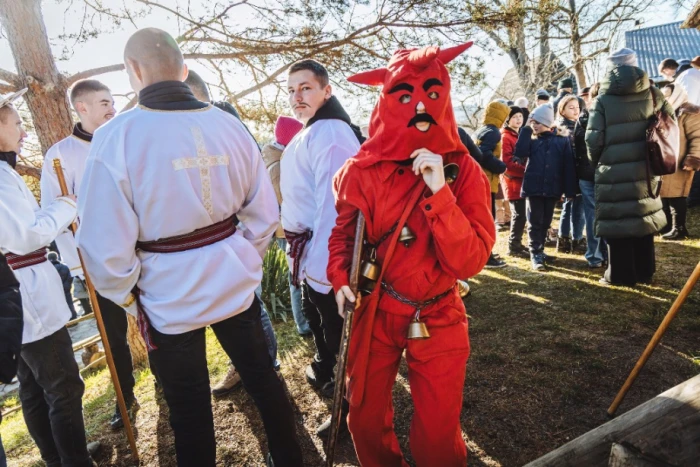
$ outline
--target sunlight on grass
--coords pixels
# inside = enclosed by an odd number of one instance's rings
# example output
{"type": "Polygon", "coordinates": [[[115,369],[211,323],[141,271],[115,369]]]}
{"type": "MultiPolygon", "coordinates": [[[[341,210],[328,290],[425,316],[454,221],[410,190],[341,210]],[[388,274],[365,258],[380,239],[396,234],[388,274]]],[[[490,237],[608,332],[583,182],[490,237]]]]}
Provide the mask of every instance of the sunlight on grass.
{"type": "Polygon", "coordinates": [[[513,279],[505,275],[499,273],[492,270],[485,269],[479,274],[481,275],[501,280],[505,281],[509,283],[518,284],[527,286],[528,284],[524,281],[513,279]]]}
{"type": "Polygon", "coordinates": [[[509,294],[529,300],[539,304],[549,304],[550,300],[546,299],[546,298],[531,294],[527,294],[522,292],[509,292],[509,294]]]}

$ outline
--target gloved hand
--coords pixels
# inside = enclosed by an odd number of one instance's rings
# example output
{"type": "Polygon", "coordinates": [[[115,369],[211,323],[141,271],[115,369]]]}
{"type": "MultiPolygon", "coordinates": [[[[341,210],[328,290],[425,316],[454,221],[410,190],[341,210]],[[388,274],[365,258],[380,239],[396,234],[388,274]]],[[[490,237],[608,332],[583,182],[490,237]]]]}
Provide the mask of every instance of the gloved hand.
{"type": "Polygon", "coordinates": [[[90,298],[89,296],[85,282],[83,278],[77,276],[73,278],[73,294],[74,298],[79,299],[77,300],[90,298]]]}

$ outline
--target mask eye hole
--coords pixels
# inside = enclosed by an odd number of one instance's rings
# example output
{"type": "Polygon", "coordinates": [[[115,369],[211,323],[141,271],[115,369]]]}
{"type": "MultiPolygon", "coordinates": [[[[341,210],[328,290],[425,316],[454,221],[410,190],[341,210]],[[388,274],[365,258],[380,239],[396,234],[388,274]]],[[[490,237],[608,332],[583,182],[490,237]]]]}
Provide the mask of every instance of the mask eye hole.
{"type": "Polygon", "coordinates": [[[409,103],[411,100],[411,95],[407,94],[403,94],[405,95],[400,96],[399,101],[400,103],[405,104],[409,103]]]}
{"type": "Polygon", "coordinates": [[[439,94],[435,91],[432,91],[428,93],[428,97],[433,100],[437,100],[439,98],[439,94]]]}

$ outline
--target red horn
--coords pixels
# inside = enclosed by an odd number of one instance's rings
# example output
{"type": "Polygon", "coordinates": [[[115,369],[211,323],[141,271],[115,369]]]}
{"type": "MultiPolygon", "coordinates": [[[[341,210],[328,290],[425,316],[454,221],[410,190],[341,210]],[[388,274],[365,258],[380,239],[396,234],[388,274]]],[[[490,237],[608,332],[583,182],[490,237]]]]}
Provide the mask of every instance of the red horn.
{"type": "Polygon", "coordinates": [[[472,41],[456,46],[445,49],[442,49],[439,53],[438,58],[444,65],[450,62],[473,45],[473,41],[472,41]]]}
{"type": "Polygon", "coordinates": [[[376,69],[364,72],[358,73],[347,78],[348,81],[354,83],[359,84],[363,84],[367,85],[376,86],[384,84],[386,74],[388,70],[385,68],[376,69]]]}

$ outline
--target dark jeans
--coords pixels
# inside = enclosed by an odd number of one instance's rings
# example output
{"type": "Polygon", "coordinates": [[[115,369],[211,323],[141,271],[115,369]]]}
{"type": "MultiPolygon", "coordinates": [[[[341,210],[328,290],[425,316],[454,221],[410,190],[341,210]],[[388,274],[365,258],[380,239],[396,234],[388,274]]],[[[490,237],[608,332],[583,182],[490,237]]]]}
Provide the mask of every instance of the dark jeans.
{"type": "Polygon", "coordinates": [[[695,174],[691,185],[691,189],[689,195],[687,199],[688,207],[692,207],[700,205],[700,175],[695,174]]]}
{"type": "Polygon", "coordinates": [[[584,180],[580,180],[579,184],[584,215],[585,217],[585,222],[587,245],[587,250],[585,254],[586,259],[590,265],[599,265],[607,260],[607,248],[604,240],[595,236],[595,231],[594,227],[595,219],[595,187],[594,182],[584,180]]]}
{"type": "MultiPolygon", "coordinates": [[[[152,368],[158,375],[170,412],[170,423],[174,433],[177,462],[179,467],[210,467],[216,465],[216,447],[205,344],[205,328],[175,335],[165,335],[151,327],[152,341],[157,348],[149,353],[152,368]]],[[[244,387],[253,399],[261,415],[267,436],[269,448],[276,466],[303,466],[301,451],[295,429],[294,415],[283,384],[274,371],[260,317],[260,304],[256,298],[248,310],[211,326],[218,340],[240,374],[244,387]]]]}
{"type": "Polygon", "coordinates": [[[135,399],[134,392],[135,380],[133,374],[133,364],[129,345],[127,339],[128,322],[125,309],[98,294],[97,299],[103,319],[107,336],[112,353],[115,367],[121,388],[126,404],[128,405],[135,399]]]}
{"type": "Polygon", "coordinates": [[[323,294],[317,292],[304,281],[302,285],[302,309],[313,335],[317,351],[316,360],[323,371],[332,376],[336,360],[336,356],[339,352],[342,333],[343,321],[339,314],[333,291],[323,294]]]}
{"type": "Polygon", "coordinates": [[[71,320],[76,319],[77,315],[76,311],[74,307],[73,298],[70,291],[66,291],[68,292],[65,292],[65,296],[66,302],[71,313],[71,320]]]}
{"type": "Polygon", "coordinates": [[[577,195],[573,200],[565,200],[562,206],[561,216],[559,221],[558,236],[564,238],[571,238],[574,240],[581,240],[583,237],[583,232],[585,225],[585,215],[582,201],[582,197],[577,195]]]}
{"type": "Polygon", "coordinates": [[[39,449],[42,458],[48,467],[91,467],[92,462],[87,450],[81,398],[84,392],[84,386],[72,349],[72,343],[67,329],[63,327],[57,332],[38,341],[23,345],[18,364],[19,395],[25,422],[29,432],[39,449]]]}
{"type": "Polygon", "coordinates": [[[518,199],[520,200],[509,201],[511,212],[511,221],[509,239],[509,248],[512,249],[522,246],[522,238],[527,220],[526,213],[526,199],[518,199]]]}
{"type": "Polygon", "coordinates": [[[655,260],[654,235],[648,235],[643,237],[614,239],[607,239],[609,261],[609,265],[604,276],[606,280],[614,284],[627,285],[634,285],[638,282],[647,282],[651,280],[655,271],[655,260]]]}
{"type": "Polygon", "coordinates": [[[662,198],[664,212],[668,223],[667,227],[676,229],[685,227],[687,216],[687,211],[688,207],[685,197],[675,197],[673,198],[662,198]]]}
{"type": "Polygon", "coordinates": [[[543,253],[547,234],[550,228],[557,200],[557,198],[547,197],[528,197],[526,207],[527,219],[529,223],[528,229],[529,243],[529,247],[531,255],[543,253]]]}
{"type": "Polygon", "coordinates": [[[4,448],[2,443],[2,439],[0,436],[0,467],[7,467],[6,452],[5,454],[4,448]]]}

